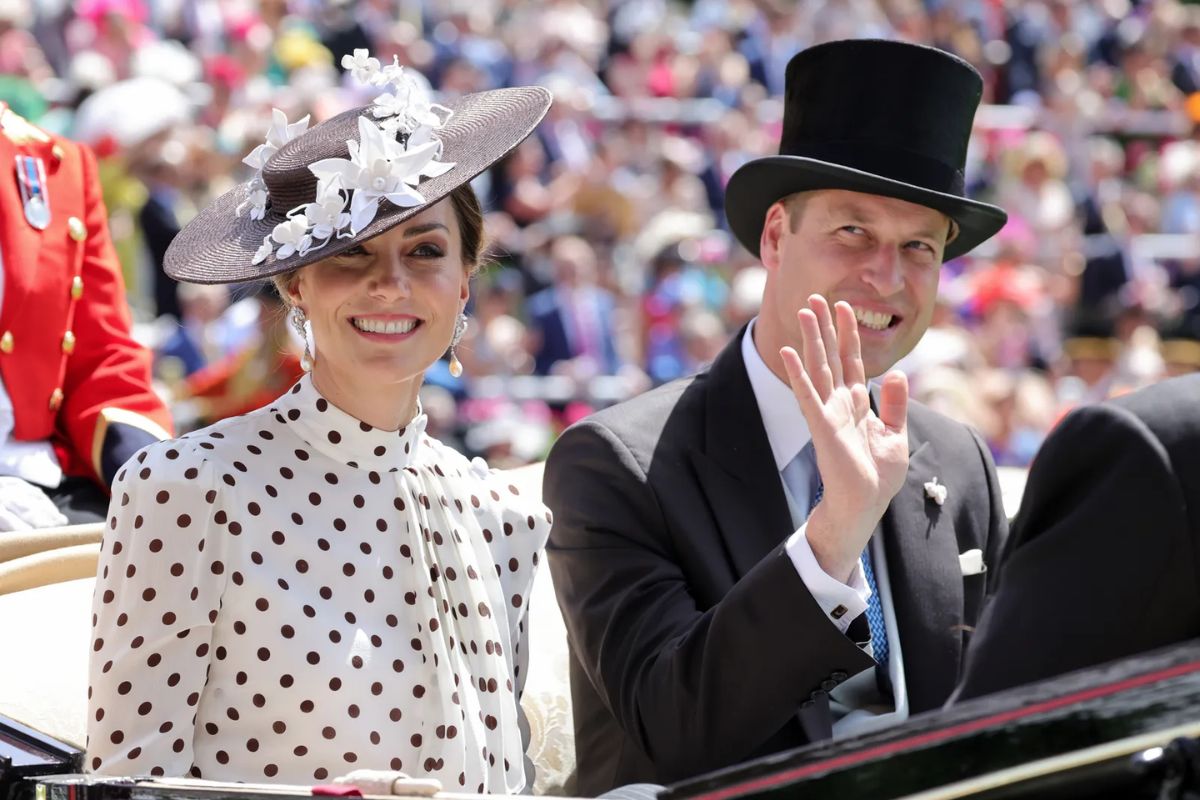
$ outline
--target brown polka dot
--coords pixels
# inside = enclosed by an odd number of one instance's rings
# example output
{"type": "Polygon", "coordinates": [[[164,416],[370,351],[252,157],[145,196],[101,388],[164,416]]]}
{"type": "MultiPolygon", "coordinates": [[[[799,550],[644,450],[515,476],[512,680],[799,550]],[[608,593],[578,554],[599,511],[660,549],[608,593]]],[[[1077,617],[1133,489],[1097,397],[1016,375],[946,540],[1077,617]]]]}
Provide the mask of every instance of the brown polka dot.
{"type": "Polygon", "coordinates": [[[320,655],[315,651],[309,651],[306,657],[307,661],[310,665],[317,665],[320,661],[320,655]]]}
{"type": "Polygon", "coordinates": [[[308,497],[309,501],[313,506],[317,506],[321,504],[322,499],[319,493],[315,492],[311,492],[308,497]]]}
{"type": "Polygon", "coordinates": [[[358,718],[360,714],[360,710],[357,705],[351,704],[347,710],[348,716],[351,718],[358,718]]]}
{"type": "Polygon", "coordinates": [[[311,713],[315,707],[314,701],[307,699],[302,701],[299,705],[299,709],[304,713],[311,713]]]}
{"type": "Polygon", "coordinates": [[[287,727],[285,723],[281,720],[278,720],[273,723],[272,730],[277,734],[281,734],[285,732],[287,727]]]}
{"type": "Polygon", "coordinates": [[[257,693],[253,695],[252,700],[253,705],[258,708],[263,708],[266,704],[266,698],[261,694],[257,693]]]}
{"type": "Polygon", "coordinates": [[[184,567],[181,563],[177,562],[171,566],[170,571],[171,575],[177,577],[181,576],[184,571],[184,567]]]}
{"type": "Polygon", "coordinates": [[[127,695],[131,691],[132,687],[131,682],[127,681],[122,681],[117,688],[118,694],[122,695],[127,695]]]}
{"type": "Polygon", "coordinates": [[[282,674],[279,681],[281,686],[284,688],[290,688],[294,683],[294,677],[289,674],[282,674]]]}
{"type": "Polygon", "coordinates": [[[155,538],[148,543],[148,548],[151,552],[156,553],[161,551],[163,546],[162,540],[155,538]]]}
{"type": "Polygon", "coordinates": [[[346,762],[351,763],[355,763],[358,757],[355,753],[351,752],[347,752],[343,754],[343,758],[346,762]]]}
{"type": "Polygon", "coordinates": [[[257,656],[260,661],[268,661],[270,658],[270,652],[268,648],[264,647],[260,647],[257,651],[257,656]]]}
{"type": "MultiPolygon", "coordinates": [[[[391,760],[389,765],[391,769],[396,770],[401,770],[403,767],[403,763],[401,759],[397,757],[393,757],[391,760]]],[[[482,794],[482,788],[481,791],[482,794]]]]}
{"type": "Polygon", "coordinates": [[[246,749],[250,752],[256,752],[259,748],[259,744],[258,740],[254,738],[249,738],[246,743],[246,749]]]}
{"type": "Polygon", "coordinates": [[[176,621],[176,615],[172,612],[168,611],[163,614],[161,618],[162,624],[168,626],[174,624],[176,621]]]}
{"type": "Polygon", "coordinates": [[[293,750],[293,754],[299,757],[304,757],[308,752],[308,748],[303,745],[297,745],[293,750]]]}
{"type": "Polygon", "coordinates": [[[341,436],[339,432],[334,430],[328,431],[327,437],[330,442],[334,444],[338,444],[341,440],[341,436]]]}
{"type": "Polygon", "coordinates": [[[223,765],[228,764],[229,760],[229,756],[227,752],[223,750],[218,750],[215,754],[215,758],[217,762],[223,765]]]}
{"type": "Polygon", "coordinates": [[[264,774],[268,777],[273,777],[277,774],[279,769],[277,765],[273,763],[269,763],[264,768],[264,774]]]}
{"type": "Polygon", "coordinates": [[[325,726],[322,730],[322,735],[325,739],[330,740],[336,738],[336,731],[333,727],[329,726],[325,726]]]}

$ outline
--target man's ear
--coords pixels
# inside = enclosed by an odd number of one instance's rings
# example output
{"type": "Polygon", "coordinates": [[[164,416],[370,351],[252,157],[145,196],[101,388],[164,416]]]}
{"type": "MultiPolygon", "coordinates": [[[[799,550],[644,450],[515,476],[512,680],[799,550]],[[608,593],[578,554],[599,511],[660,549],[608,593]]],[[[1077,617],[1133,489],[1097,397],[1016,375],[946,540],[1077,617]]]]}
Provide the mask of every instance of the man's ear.
{"type": "Polygon", "coordinates": [[[783,202],[775,202],[767,211],[762,232],[760,236],[760,260],[769,272],[777,270],[780,264],[780,242],[784,234],[790,230],[791,221],[789,211],[783,202]]]}

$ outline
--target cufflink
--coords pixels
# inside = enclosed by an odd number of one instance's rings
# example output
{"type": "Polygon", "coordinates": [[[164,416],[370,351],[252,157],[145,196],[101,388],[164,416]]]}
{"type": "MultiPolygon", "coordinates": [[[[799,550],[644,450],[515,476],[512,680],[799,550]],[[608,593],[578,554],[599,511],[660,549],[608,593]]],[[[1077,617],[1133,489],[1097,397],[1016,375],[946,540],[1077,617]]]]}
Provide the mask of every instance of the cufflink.
{"type": "Polygon", "coordinates": [[[839,605],[831,611],[831,616],[835,619],[841,619],[849,610],[843,605],[839,605]]]}

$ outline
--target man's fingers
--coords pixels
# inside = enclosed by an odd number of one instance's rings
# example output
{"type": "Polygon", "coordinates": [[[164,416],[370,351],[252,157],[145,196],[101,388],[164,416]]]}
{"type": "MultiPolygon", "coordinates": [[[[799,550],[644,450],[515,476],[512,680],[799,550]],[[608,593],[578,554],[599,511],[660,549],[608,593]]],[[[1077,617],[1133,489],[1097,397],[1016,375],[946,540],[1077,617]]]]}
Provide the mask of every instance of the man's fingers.
{"type": "Polygon", "coordinates": [[[823,403],[833,391],[833,380],[819,323],[815,314],[811,309],[801,309],[797,316],[803,340],[803,366],[819,398],[823,403]]]}
{"type": "Polygon", "coordinates": [[[888,430],[903,433],[906,429],[906,420],[908,400],[908,385],[906,377],[902,372],[892,370],[884,376],[881,390],[878,416],[888,430]]]}
{"type": "Polygon", "coordinates": [[[792,347],[783,347],[780,352],[789,381],[800,408],[811,428],[821,416],[821,400],[809,377],[800,357],[792,347]]]}
{"type": "Polygon", "coordinates": [[[849,386],[866,383],[866,379],[861,354],[861,345],[857,322],[852,307],[844,301],[840,301],[835,305],[838,339],[839,359],[841,363],[844,383],[849,386]]]}
{"type": "Polygon", "coordinates": [[[837,387],[843,385],[843,372],[838,350],[838,335],[835,327],[832,313],[825,298],[817,294],[809,296],[809,304],[817,319],[828,365],[831,373],[832,387],[837,387]]]}

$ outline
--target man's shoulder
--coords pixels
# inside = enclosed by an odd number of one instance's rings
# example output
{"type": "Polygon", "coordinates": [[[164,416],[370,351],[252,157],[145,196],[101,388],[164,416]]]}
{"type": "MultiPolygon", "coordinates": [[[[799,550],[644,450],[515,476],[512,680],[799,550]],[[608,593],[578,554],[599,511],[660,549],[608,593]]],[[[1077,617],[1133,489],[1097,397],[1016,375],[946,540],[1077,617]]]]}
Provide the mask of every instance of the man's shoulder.
{"type": "Polygon", "coordinates": [[[591,434],[620,442],[621,447],[631,452],[641,462],[646,463],[651,455],[662,447],[678,448],[695,444],[704,424],[703,389],[709,379],[706,371],[668,383],[594,413],[576,423],[563,436],[573,438],[591,434]]]}

